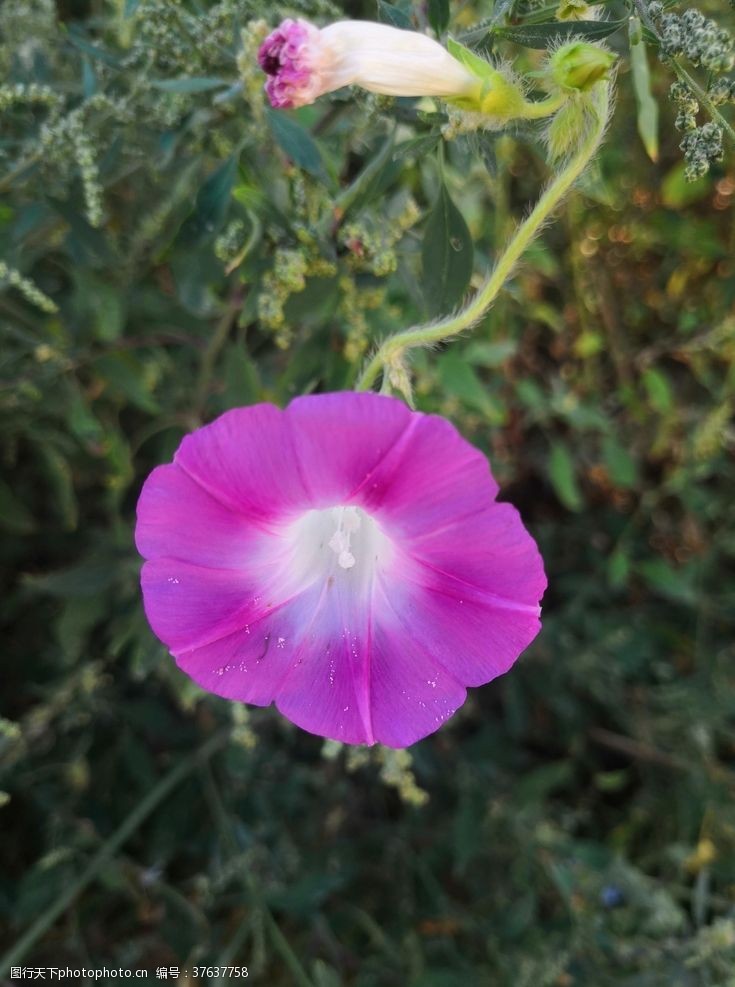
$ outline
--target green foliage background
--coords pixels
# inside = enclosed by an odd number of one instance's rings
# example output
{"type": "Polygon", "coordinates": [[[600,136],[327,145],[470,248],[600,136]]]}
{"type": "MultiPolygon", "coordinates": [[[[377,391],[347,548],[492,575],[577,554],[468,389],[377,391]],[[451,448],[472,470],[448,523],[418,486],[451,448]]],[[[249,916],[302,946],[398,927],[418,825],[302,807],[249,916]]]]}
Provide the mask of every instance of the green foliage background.
{"type": "MultiPolygon", "coordinates": [[[[245,711],[199,691],[180,674],[145,624],[131,534],[137,493],[150,468],[168,459],[185,432],[232,406],[351,386],[364,353],[381,335],[453,306],[490,263],[548,174],[536,131],[459,138],[437,155],[439,119],[430,107],[343,92],[295,114],[265,109],[253,51],[275,14],[252,0],[180,3],[169,0],[4,0],[0,8],[0,329],[3,680],[0,731],[0,917],[3,945],[29,966],[77,965],[149,968],[234,963],[248,966],[253,984],[364,987],[734,985],[735,981],[735,786],[733,411],[735,372],[735,172],[723,164],[698,183],[685,184],[665,69],[648,53],[661,114],[661,155],[652,164],[640,140],[624,29],[607,40],[621,56],[618,109],[599,164],[536,245],[494,309],[472,335],[414,360],[417,405],[449,416],[490,457],[496,477],[541,545],[549,577],[543,633],[508,676],[472,694],[460,715],[404,758],[384,752],[341,752],[299,731],[270,710],[245,711]]],[[[424,21],[421,7],[346,7],[347,15],[424,21]]],[[[493,14],[482,2],[450,11],[455,34],[493,14]]],[[[530,71],[541,54],[505,40],[499,50],[530,71]]],[[[343,15],[326,0],[291,7],[318,20],[343,15]]],[[[553,17],[521,3],[507,25],[553,17]]],[[[434,2],[428,13],[440,27],[448,7],[434,2]]],[[[611,3],[605,16],[622,20],[628,11],[611,3]]],[[[655,124],[647,103],[644,140],[655,124]]]]}

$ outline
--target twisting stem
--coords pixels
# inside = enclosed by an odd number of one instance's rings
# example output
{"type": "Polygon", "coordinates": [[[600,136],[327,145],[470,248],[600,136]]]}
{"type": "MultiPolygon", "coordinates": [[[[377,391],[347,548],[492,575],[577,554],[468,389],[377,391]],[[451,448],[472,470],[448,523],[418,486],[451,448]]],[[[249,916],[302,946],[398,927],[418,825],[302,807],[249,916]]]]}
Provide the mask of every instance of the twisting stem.
{"type": "Polygon", "coordinates": [[[593,118],[576,153],[567,161],[565,166],[552,180],[527,218],[519,225],[491,274],[471,301],[460,311],[437,322],[411,328],[395,334],[384,341],[363,371],[355,386],[358,391],[368,390],[385,367],[400,360],[403,353],[409,349],[431,345],[453,337],[474,325],[488,310],[512,272],[516,264],[534,238],[591,161],[600,145],[606,127],[610,104],[610,83],[600,82],[590,94],[593,118]]]}
{"type": "Polygon", "coordinates": [[[541,119],[551,115],[560,109],[567,101],[569,97],[562,89],[559,92],[544,99],[536,102],[532,102],[526,101],[523,113],[521,118],[524,120],[530,120],[541,119]]]}

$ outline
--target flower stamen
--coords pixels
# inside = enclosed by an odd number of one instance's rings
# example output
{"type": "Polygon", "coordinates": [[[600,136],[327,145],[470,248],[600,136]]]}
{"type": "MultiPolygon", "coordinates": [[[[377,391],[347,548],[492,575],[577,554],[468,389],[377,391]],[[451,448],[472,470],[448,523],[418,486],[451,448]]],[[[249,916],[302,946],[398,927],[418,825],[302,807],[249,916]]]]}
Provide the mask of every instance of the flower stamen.
{"type": "Polygon", "coordinates": [[[353,507],[341,507],[336,509],[338,515],[337,530],[328,543],[329,548],[337,554],[339,566],[344,569],[351,569],[355,564],[356,560],[350,549],[351,535],[360,529],[360,520],[357,508],[353,507]]]}

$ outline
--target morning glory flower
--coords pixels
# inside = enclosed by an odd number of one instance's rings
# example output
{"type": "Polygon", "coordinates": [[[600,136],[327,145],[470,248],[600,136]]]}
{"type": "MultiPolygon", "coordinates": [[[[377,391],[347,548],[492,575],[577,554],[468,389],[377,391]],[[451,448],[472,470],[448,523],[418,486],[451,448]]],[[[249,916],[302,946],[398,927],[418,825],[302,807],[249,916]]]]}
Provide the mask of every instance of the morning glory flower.
{"type": "Polygon", "coordinates": [[[484,456],[441,417],[410,411],[400,400],[371,393],[342,392],[296,398],[284,411],[268,403],[232,410],[184,438],[171,463],[156,468],[144,484],[138,506],[136,541],[143,558],[142,584],[146,614],[155,634],[168,646],[180,668],[206,690],[229,699],[259,705],[275,704],[282,714],[306,731],[342,742],[405,747],[436,730],[464,703],[467,686],[479,686],[506,672],[540,629],[540,601],[546,582],[539,552],[512,505],[496,502],[497,487],[484,456]]]}
{"type": "Polygon", "coordinates": [[[304,20],[285,19],[265,40],[258,51],[259,65],[269,77],[265,89],[272,105],[277,108],[299,107],[311,103],[321,95],[354,84],[375,93],[398,96],[433,96],[462,99],[475,97],[481,88],[479,80],[440,44],[423,34],[373,22],[345,20],[333,23],[321,29],[304,20]]]}

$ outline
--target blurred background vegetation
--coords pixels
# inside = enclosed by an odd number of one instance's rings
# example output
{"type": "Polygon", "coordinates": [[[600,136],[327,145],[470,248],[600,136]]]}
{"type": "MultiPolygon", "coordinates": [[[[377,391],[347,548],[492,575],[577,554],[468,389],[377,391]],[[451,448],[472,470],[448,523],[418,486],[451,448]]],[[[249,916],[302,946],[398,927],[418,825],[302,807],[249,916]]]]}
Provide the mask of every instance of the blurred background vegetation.
{"type": "MultiPolygon", "coordinates": [[[[351,386],[367,348],[384,334],[452,307],[489,264],[549,174],[537,130],[440,139],[456,125],[433,105],[343,92],[296,113],[273,113],[263,103],[254,51],[280,15],[252,0],[2,0],[0,7],[0,380],[3,672],[0,730],[0,943],[19,965],[156,966],[247,964],[252,983],[322,987],[570,987],[735,985],[735,761],[734,618],[735,173],[731,158],[688,184],[668,89],[678,70],[659,60],[654,32],[630,22],[623,2],[582,11],[581,32],[602,37],[620,57],[617,111],[599,163],[534,247],[493,311],[470,336],[414,362],[417,406],[446,415],[489,456],[503,490],[540,542],[549,577],[543,633],[510,674],[473,694],[451,723],[407,753],[341,749],[295,729],[271,710],[247,710],[201,692],[180,673],[144,622],[131,532],[139,486],[152,467],[169,459],[184,433],[232,406],[351,386]],[[454,253],[450,272],[436,266],[447,238],[454,253]]],[[[450,30],[533,71],[571,4],[507,3],[349,4],[299,0],[286,9],[322,21],[348,15],[450,30]]],[[[728,5],[712,3],[705,13],[732,27],[728,5]]]]}

